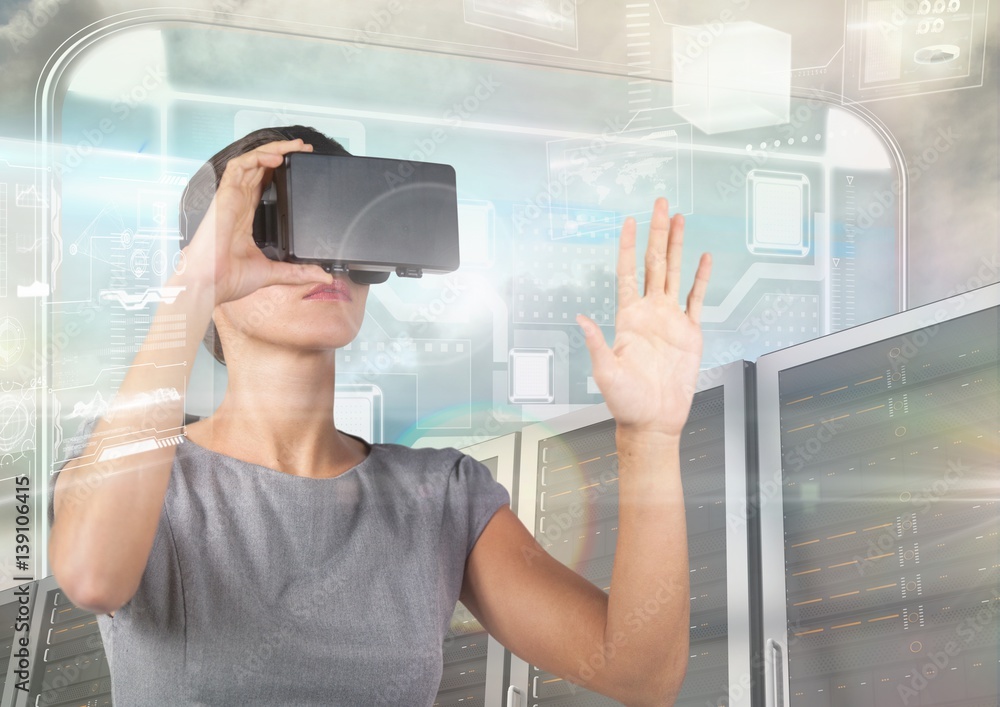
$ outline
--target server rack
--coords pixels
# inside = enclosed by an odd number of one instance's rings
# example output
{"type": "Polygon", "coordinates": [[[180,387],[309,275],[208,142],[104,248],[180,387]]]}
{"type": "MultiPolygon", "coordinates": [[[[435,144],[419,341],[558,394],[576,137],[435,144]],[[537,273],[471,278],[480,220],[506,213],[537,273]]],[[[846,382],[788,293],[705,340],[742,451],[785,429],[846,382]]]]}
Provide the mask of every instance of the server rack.
{"type": "Polygon", "coordinates": [[[32,667],[28,690],[24,703],[14,703],[16,707],[111,707],[111,684],[109,667],[95,614],[77,607],[68,600],[56,583],[54,575],[35,582],[37,586],[30,631],[32,667]]]}
{"type": "MultiPolygon", "coordinates": [[[[691,651],[687,675],[677,705],[748,707],[757,685],[752,669],[751,615],[756,598],[748,567],[754,548],[748,529],[747,475],[753,468],[753,364],[739,361],[701,373],[681,448],[681,470],[686,506],[691,572],[691,651]]],[[[618,500],[614,460],[616,424],[603,404],[527,427],[522,432],[518,516],[548,552],[606,591],[610,585],[617,535],[618,500]],[[577,519],[567,528],[555,519],[575,503],[585,510],[568,516],[577,519]]],[[[587,707],[619,704],[566,682],[514,656],[511,661],[511,685],[522,690],[530,707],[587,707]]]]}
{"type": "MultiPolygon", "coordinates": [[[[18,657],[14,655],[22,648],[21,640],[25,635],[25,631],[21,629],[25,616],[30,618],[34,601],[36,585],[33,581],[0,592],[0,705],[17,705],[23,702],[25,693],[16,690],[15,685],[17,678],[13,673],[18,666],[18,657]]],[[[29,660],[34,654],[29,647],[29,660]]]]}
{"type": "MultiPolygon", "coordinates": [[[[505,688],[508,681],[509,659],[504,646],[487,633],[470,612],[459,602],[456,607],[443,647],[443,666],[442,680],[434,705],[440,707],[501,707],[505,688]]],[[[493,475],[510,493],[512,509],[516,511],[516,484],[519,446],[519,433],[512,433],[463,448],[461,451],[479,461],[489,468],[493,475]]]]}
{"type": "Polygon", "coordinates": [[[757,367],[764,639],[768,706],[804,707],[926,705],[957,707],[996,707],[998,674],[997,619],[1000,614],[1000,510],[997,477],[1000,444],[1000,368],[998,364],[1000,285],[992,285],[760,357],[757,367]]]}

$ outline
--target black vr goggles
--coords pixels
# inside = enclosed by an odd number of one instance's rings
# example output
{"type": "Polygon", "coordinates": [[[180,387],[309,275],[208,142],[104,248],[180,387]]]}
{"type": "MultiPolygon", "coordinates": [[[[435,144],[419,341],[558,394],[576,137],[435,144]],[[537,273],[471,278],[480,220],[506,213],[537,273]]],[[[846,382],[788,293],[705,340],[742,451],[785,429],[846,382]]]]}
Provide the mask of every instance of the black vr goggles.
{"type": "MultiPolygon", "coordinates": [[[[460,267],[456,181],[455,170],[450,165],[368,157],[290,152],[273,172],[272,182],[264,192],[254,215],[253,239],[269,259],[289,262],[319,264],[327,272],[347,272],[352,281],[362,284],[384,283],[393,271],[400,277],[420,277],[425,273],[448,273],[460,267]]],[[[190,238],[208,209],[190,210],[182,205],[182,216],[190,238]]]]}

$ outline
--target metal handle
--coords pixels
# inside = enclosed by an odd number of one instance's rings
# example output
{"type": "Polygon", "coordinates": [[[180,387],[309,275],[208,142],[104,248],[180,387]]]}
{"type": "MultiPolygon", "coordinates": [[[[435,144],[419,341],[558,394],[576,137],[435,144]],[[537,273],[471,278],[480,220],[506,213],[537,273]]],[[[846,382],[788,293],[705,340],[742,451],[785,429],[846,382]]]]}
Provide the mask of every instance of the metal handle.
{"type": "Polygon", "coordinates": [[[521,698],[523,694],[520,689],[513,685],[508,687],[505,707],[522,707],[522,702],[521,698]],[[516,703],[514,700],[516,695],[516,703]]]}
{"type": "Polygon", "coordinates": [[[773,703],[774,707],[785,707],[783,676],[783,650],[781,645],[773,639],[767,639],[766,646],[771,658],[771,669],[770,676],[773,687],[771,693],[773,696],[773,703]]]}

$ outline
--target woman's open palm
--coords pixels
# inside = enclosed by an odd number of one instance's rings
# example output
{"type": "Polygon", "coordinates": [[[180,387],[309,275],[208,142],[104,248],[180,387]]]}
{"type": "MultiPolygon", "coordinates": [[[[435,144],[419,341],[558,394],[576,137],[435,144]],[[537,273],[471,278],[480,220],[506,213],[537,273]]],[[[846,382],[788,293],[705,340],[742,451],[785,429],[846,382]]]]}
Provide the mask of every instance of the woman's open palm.
{"type": "Polygon", "coordinates": [[[617,272],[618,284],[618,307],[613,345],[608,347],[597,324],[581,314],[576,318],[586,332],[586,342],[591,356],[594,378],[619,429],[663,434],[668,437],[679,437],[688,416],[697,380],[703,345],[700,324],[700,313],[711,271],[711,257],[706,252],[700,259],[694,283],[688,295],[686,311],[682,310],[678,300],[684,227],[683,215],[669,217],[667,199],[659,198],[654,206],[646,255],[644,296],[639,296],[636,269],[636,221],[629,217],[622,228],[617,272]]]}

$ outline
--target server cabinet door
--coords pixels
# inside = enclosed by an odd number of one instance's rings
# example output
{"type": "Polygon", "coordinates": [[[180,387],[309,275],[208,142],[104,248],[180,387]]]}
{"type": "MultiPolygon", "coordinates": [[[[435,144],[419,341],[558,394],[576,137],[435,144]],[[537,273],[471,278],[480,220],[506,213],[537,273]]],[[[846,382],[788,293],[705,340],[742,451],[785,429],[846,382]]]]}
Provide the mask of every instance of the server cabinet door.
{"type": "MultiPolygon", "coordinates": [[[[458,602],[442,647],[444,664],[441,683],[435,703],[435,707],[501,707],[508,681],[506,651],[500,643],[490,636],[463,604],[458,602]]],[[[460,450],[488,466],[494,477],[510,492],[512,508],[516,513],[516,494],[515,481],[517,473],[519,433],[513,433],[464,448],[460,450]]]]}
{"type": "Polygon", "coordinates": [[[109,667],[95,614],[78,608],[67,599],[56,583],[53,575],[38,581],[30,631],[30,652],[32,665],[26,704],[35,707],[79,707],[111,707],[111,684],[109,667]]]}
{"type": "MultiPolygon", "coordinates": [[[[747,388],[753,365],[740,361],[701,373],[681,449],[681,471],[686,505],[691,587],[690,654],[687,675],[676,705],[749,707],[755,683],[751,669],[751,597],[747,534],[748,405],[752,400],[747,388]]],[[[615,423],[604,404],[527,427],[522,433],[519,517],[550,554],[605,591],[609,591],[616,546],[618,506],[615,423]]],[[[523,690],[527,707],[587,707],[619,704],[513,656],[510,682],[523,690]]]]}
{"type": "Polygon", "coordinates": [[[25,704],[26,694],[23,690],[18,690],[16,684],[23,678],[14,671],[23,669],[22,658],[30,663],[33,652],[30,645],[24,645],[25,640],[30,643],[30,623],[37,586],[37,582],[27,582],[0,592],[0,705],[19,707],[25,704]]]}
{"type": "Polygon", "coordinates": [[[1000,454],[1000,372],[998,365],[999,284],[762,357],[757,365],[760,438],[760,498],[764,637],[769,659],[767,704],[798,707],[991,706],[997,705],[1000,523],[997,471],[1000,454]]]}

